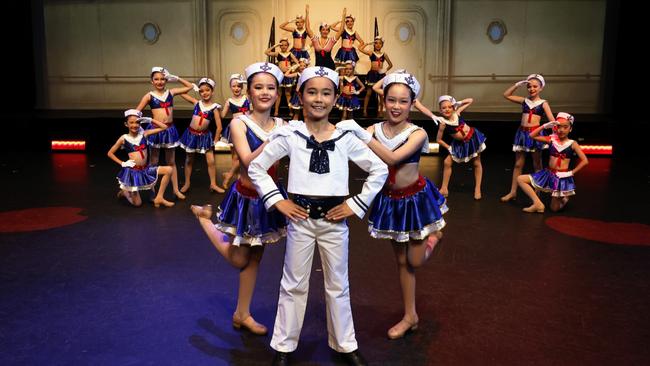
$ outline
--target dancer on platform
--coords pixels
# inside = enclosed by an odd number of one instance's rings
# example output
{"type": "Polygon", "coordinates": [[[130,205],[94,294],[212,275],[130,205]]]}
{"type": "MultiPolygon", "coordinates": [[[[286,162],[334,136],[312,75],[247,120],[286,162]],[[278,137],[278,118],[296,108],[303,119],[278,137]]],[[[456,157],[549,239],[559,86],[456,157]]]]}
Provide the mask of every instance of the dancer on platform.
{"type": "MultiPolygon", "coordinates": [[[[301,74],[310,63],[309,59],[302,58],[297,65],[295,65],[289,70],[284,74],[285,78],[289,78],[297,81],[301,74]]],[[[298,90],[294,88],[293,94],[289,103],[289,106],[292,111],[292,120],[299,120],[302,107],[302,103],[300,99],[298,90]]]]}
{"type": "Polygon", "coordinates": [[[355,41],[359,42],[359,47],[363,49],[364,42],[354,29],[355,18],[350,15],[346,15],[346,8],[344,8],[341,21],[342,25],[340,29],[337,33],[336,38],[341,38],[341,47],[338,51],[335,58],[336,63],[340,65],[344,64],[347,61],[352,61],[356,63],[359,59],[358,55],[354,46],[355,41]]]}
{"type": "Polygon", "coordinates": [[[162,175],[159,189],[153,201],[155,207],[170,207],[175,204],[164,199],[164,194],[172,172],[172,168],[168,166],[156,166],[147,164],[147,150],[146,137],[159,133],[167,129],[168,125],[151,118],[143,117],[141,111],[132,108],[124,113],[126,119],[124,124],[128,129],[128,133],[121,136],[108,152],[108,157],[122,167],[117,177],[121,190],[117,193],[118,198],[125,197],[130,204],[137,207],[141,206],[142,202],[139,191],[153,189],[160,175],[162,175]],[[129,160],[123,161],[115,155],[119,148],[126,150],[129,160]],[[152,127],[145,131],[141,128],[140,123],[145,121],[150,123],[152,127]]]}
{"type": "MultiPolygon", "coordinates": [[[[283,73],[283,74],[288,72],[292,65],[298,64],[298,59],[288,50],[289,46],[288,38],[282,38],[279,43],[269,48],[265,52],[266,55],[272,57],[276,57],[277,64],[283,73]],[[280,47],[280,51],[276,51],[276,47],[280,47]]],[[[274,115],[276,118],[279,114],[279,108],[281,103],[282,95],[285,96],[288,108],[290,108],[291,94],[293,88],[297,80],[296,78],[291,78],[285,76],[280,86],[284,93],[280,93],[280,95],[277,99],[275,106],[274,115]]]]}
{"type": "Polygon", "coordinates": [[[294,121],[281,129],[249,167],[249,174],[268,210],[274,208],[291,219],[288,229],[284,266],[275,325],[271,345],[277,352],[273,365],[284,365],[288,363],[289,354],[297,348],[305,313],[314,249],[318,247],[323,268],[327,315],[328,343],[331,348],[340,353],[349,364],[366,365],[358,350],[351,310],[348,276],[348,250],[349,230],[345,219],[356,214],[362,219],[374,197],[382,187],[388,172],[385,164],[362,142],[352,134],[336,128],[327,120],[334,105],[338,79],[336,71],[322,67],[309,67],[302,73],[297,85],[304,108],[304,122],[294,121]],[[280,193],[276,184],[267,173],[268,169],[285,156],[289,157],[288,191],[293,194],[292,199],[285,199],[280,193]],[[349,159],[369,173],[360,194],[348,198],[349,159]]]}
{"type": "Polygon", "coordinates": [[[296,58],[299,59],[304,58],[309,59],[310,57],[309,53],[307,49],[307,42],[308,34],[305,28],[305,18],[301,15],[297,15],[293,20],[285,22],[279,25],[280,29],[284,30],[291,33],[293,38],[293,45],[291,51],[296,58]],[[295,27],[287,25],[291,22],[295,22],[295,27]]]}
{"type": "Polygon", "coordinates": [[[479,130],[469,126],[460,116],[463,111],[473,102],[472,98],[464,99],[458,102],[452,96],[446,95],[442,95],[438,100],[440,111],[443,117],[439,119],[440,123],[437,135],[437,141],[439,145],[449,151],[449,155],[444,159],[443,178],[441,186],[440,193],[447,197],[448,193],[448,187],[452,172],[452,166],[454,162],[459,163],[464,163],[472,161],[475,181],[474,194],[474,200],[480,200],[482,197],[481,189],[482,177],[482,165],[480,155],[486,148],[485,142],[486,138],[479,130]],[[443,136],[449,136],[451,139],[451,143],[445,142],[443,136]]]}
{"type": "MultiPolygon", "coordinates": [[[[336,69],[331,53],[333,47],[339,39],[339,35],[337,31],[334,37],[329,37],[332,27],[326,23],[321,23],[319,26],[319,35],[314,34],[311,28],[309,13],[309,4],[306,7],[306,29],[310,39],[311,39],[315,54],[315,66],[323,66],[332,69],[336,69]]],[[[338,22],[334,24],[340,23],[338,22]]]]}
{"type": "Polygon", "coordinates": [[[216,169],[214,151],[214,146],[220,139],[222,129],[221,120],[219,112],[222,106],[212,101],[213,92],[216,84],[212,79],[206,78],[201,78],[198,83],[198,90],[201,100],[198,100],[186,94],[181,94],[181,97],[195,106],[190,124],[183,134],[180,140],[180,146],[186,151],[185,172],[185,180],[184,184],[180,189],[181,193],[186,193],[190,188],[190,181],[193,169],[193,165],[196,153],[205,155],[210,183],[209,189],[214,192],[221,193],[225,192],[223,188],[219,187],[216,182],[216,169]],[[216,126],[216,130],[214,138],[208,127],[212,121],[216,126]]]}
{"type": "MultiPolygon", "coordinates": [[[[231,140],[240,160],[240,178],[230,187],[216,213],[217,221],[214,225],[211,220],[213,210],[211,205],[191,207],[205,233],[219,253],[233,266],[240,269],[240,280],[237,306],[232,319],[234,328],[246,328],[254,334],[263,335],[267,333],[267,328],[254,320],[250,313],[250,307],[259,267],[265,244],[274,243],[286,234],[286,221],[283,215],[277,211],[266,212],[262,198],[258,196],[247,173],[248,165],[261,151],[270,133],[279,128],[283,123],[281,119],[270,117],[271,111],[278,96],[278,88],[283,76],[281,71],[275,64],[255,63],[246,68],[249,96],[254,108],[252,112],[242,114],[231,121],[231,140]]],[[[275,165],[269,165],[269,179],[273,182],[277,179],[275,165]]],[[[277,189],[279,197],[286,197],[286,193],[281,187],[277,189]]]]}
{"type": "Polygon", "coordinates": [[[501,197],[501,202],[507,202],[516,198],[518,185],[517,180],[522,171],[525,164],[526,153],[531,153],[533,161],[534,171],[538,171],[542,169],[541,151],[549,146],[545,143],[532,139],[530,133],[540,125],[541,118],[544,114],[551,122],[553,119],[553,115],[548,102],[541,98],[540,94],[546,84],[545,79],[540,74],[531,74],[526,79],[516,83],[505,91],[503,95],[508,100],[514,103],[521,105],[522,109],[521,124],[515,135],[513,146],[513,150],[515,153],[515,163],[513,169],[511,187],[509,193],[501,197]],[[527,85],[528,95],[526,98],[513,95],[514,92],[519,86],[527,85]]]}
{"type": "Polygon", "coordinates": [[[419,82],[412,75],[404,73],[391,73],[383,81],[387,120],[376,124],[365,130],[352,120],[343,121],[337,124],[337,128],[353,131],[361,139],[389,166],[389,175],[383,190],[377,197],[371,209],[369,220],[369,230],[372,237],[391,240],[397,262],[404,309],[404,317],[387,332],[389,339],[402,338],[408,331],[417,330],[419,319],[416,309],[416,283],[415,270],[426,262],[442,235],[441,229],[446,225],[442,216],[447,210],[445,200],[433,183],[419,173],[419,161],[422,152],[428,152],[428,138],[425,130],[409,122],[409,112],[420,89],[419,82]]]}
{"type": "MultiPolygon", "coordinates": [[[[373,51],[366,50],[367,46],[371,44],[366,44],[358,50],[369,56],[371,63],[371,69],[368,71],[365,84],[368,86],[364,100],[363,111],[363,116],[367,118],[367,107],[373,92],[373,85],[383,79],[386,74],[393,66],[392,62],[386,53],[382,51],[384,45],[384,41],[382,37],[376,36],[372,45],[373,45],[373,51]],[[384,62],[389,63],[384,73],[383,70],[384,62]]],[[[378,103],[377,116],[383,116],[383,98],[378,98],[378,103]]]]}
{"type": "Polygon", "coordinates": [[[530,137],[542,143],[550,144],[550,154],[548,168],[540,170],[531,175],[520,175],[517,179],[519,186],[533,201],[532,205],[523,209],[524,212],[533,213],[544,213],[545,207],[534,190],[537,189],[551,194],[551,210],[555,212],[564,208],[568,201],[570,196],[575,195],[575,185],[573,175],[588,164],[588,159],[577,142],[568,138],[574,124],[574,117],[568,113],[560,112],[555,120],[538,127],[530,133],[530,137]],[[554,132],[549,136],[540,136],[542,130],[552,128],[554,132]],[[570,162],[576,156],[579,160],[578,164],[570,171],[570,162]]]}
{"type": "Polygon", "coordinates": [[[364,91],[365,87],[363,84],[355,74],[355,65],[354,61],[349,60],[345,62],[342,79],[341,77],[339,87],[341,92],[336,104],[337,108],[342,111],[342,120],[348,119],[348,116],[352,116],[352,112],[361,108],[361,106],[358,95],[364,91]]]}

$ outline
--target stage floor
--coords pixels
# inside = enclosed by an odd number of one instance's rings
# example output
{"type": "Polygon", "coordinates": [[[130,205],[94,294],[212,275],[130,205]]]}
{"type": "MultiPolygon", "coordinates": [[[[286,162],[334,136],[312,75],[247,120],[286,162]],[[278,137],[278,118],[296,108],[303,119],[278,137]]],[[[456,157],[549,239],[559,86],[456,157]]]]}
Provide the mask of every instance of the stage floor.
{"type": "MultiPolygon", "coordinates": [[[[585,364],[646,365],[650,363],[650,262],[649,167],[633,166],[615,158],[590,158],[591,164],[576,176],[577,194],[562,213],[526,214],[521,211],[529,202],[521,191],[516,202],[503,204],[497,199],[509,189],[513,154],[488,154],[484,154],[483,200],[472,200],[473,176],[470,165],[454,165],[444,240],[428,263],[418,271],[417,301],[420,330],[400,340],[387,340],[386,331],[402,317],[402,304],[394,257],[389,242],[369,238],[366,222],[351,218],[350,273],[352,307],[360,350],[372,365],[564,365],[585,364]]],[[[231,316],[236,304],[238,273],[212,247],[189,209],[190,204],[219,203],[223,195],[209,194],[205,162],[198,158],[187,201],[177,201],[174,208],[156,209],[148,204],[138,209],[116,199],[118,167],[103,154],[6,153],[0,156],[0,181],[4,195],[0,214],[0,363],[6,365],[269,365],[273,354],[269,346],[270,336],[255,336],[232,329],[231,316]]],[[[328,349],[321,265],[317,259],[313,268],[308,306],[299,348],[292,358],[295,365],[335,365],[342,361],[328,349]]],[[[252,308],[255,318],[271,329],[274,322],[285,241],[266,248],[252,308]]],[[[442,164],[439,155],[422,158],[422,172],[439,186],[442,164]]],[[[351,192],[359,191],[364,175],[355,166],[351,175],[351,192]]],[[[219,182],[231,159],[228,154],[218,154],[219,182]]]]}

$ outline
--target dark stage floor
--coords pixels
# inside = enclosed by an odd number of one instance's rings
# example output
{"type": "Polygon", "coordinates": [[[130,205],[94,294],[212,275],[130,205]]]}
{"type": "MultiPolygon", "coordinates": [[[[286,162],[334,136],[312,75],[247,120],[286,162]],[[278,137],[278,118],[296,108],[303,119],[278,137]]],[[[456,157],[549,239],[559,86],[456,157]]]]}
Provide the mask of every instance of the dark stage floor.
{"type": "MultiPolygon", "coordinates": [[[[385,331],[402,317],[402,308],[394,256],[388,242],[370,239],[364,222],[351,219],[350,275],[352,303],[359,348],[371,364],[386,365],[650,365],[650,224],[648,187],[650,180],[649,166],[632,166],[614,158],[590,158],[591,164],[577,176],[577,195],[562,213],[525,214],[520,211],[528,202],[521,191],[517,203],[503,204],[498,199],[509,188],[513,154],[489,153],[484,154],[484,199],[476,203],[472,198],[473,175],[468,166],[454,166],[444,240],[435,256],[418,273],[417,298],[421,329],[404,339],[389,341],[385,331]]],[[[117,166],[102,154],[0,154],[0,180],[4,194],[0,216],[0,365],[263,365],[271,363],[270,336],[259,337],[233,330],[230,320],[235,304],[238,273],[219,256],[204,235],[189,208],[190,203],[219,202],[222,196],[208,193],[205,164],[199,160],[188,199],[169,209],[135,208],[115,199],[117,166]]],[[[322,273],[316,260],[313,270],[310,298],[300,345],[293,359],[297,365],[333,365],[341,362],[327,347],[322,273]]],[[[252,310],[257,320],[271,328],[274,320],[285,242],[266,248],[252,310]]],[[[440,156],[423,157],[423,172],[438,185],[442,176],[440,156]]],[[[360,189],[362,174],[355,167],[351,192],[360,189]]],[[[218,155],[219,176],[229,162],[229,154],[218,155]]]]}

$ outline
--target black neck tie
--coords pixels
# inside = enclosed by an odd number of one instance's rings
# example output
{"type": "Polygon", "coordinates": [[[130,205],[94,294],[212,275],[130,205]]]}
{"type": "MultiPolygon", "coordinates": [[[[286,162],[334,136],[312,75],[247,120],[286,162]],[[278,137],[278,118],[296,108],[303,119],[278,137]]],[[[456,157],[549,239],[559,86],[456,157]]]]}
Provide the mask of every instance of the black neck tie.
{"type": "Polygon", "coordinates": [[[315,140],[313,136],[310,136],[310,138],[306,140],[306,149],[313,149],[311,155],[310,162],[309,171],[319,174],[330,173],[329,158],[327,150],[334,151],[335,147],[335,140],[328,140],[320,143],[315,140]]]}

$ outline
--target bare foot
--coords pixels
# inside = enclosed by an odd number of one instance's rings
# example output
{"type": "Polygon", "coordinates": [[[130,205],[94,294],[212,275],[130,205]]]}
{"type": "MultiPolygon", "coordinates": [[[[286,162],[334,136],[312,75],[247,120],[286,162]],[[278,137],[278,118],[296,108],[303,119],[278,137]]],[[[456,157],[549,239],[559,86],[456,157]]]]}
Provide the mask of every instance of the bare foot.
{"type": "Polygon", "coordinates": [[[177,198],[181,200],[187,199],[186,198],[186,196],[182,193],[180,192],[182,191],[175,191],[174,193],[177,198]]]}
{"type": "Polygon", "coordinates": [[[125,192],[123,190],[119,190],[117,193],[117,198],[119,199],[125,197],[125,192]]]}
{"type": "Polygon", "coordinates": [[[223,178],[223,187],[227,189],[229,187],[229,183],[233,176],[233,173],[229,172],[225,172],[222,174],[223,178]]]}
{"type": "Polygon", "coordinates": [[[448,189],[440,189],[439,191],[442,196],[446,198],[447,196],[448,198],[448,189]]]}
{"type": "Polygon", "coordinates": [[[501,197],[500,200],[502,202],[507,202],[516,199],[516,194],[510,193],[508,193],[508,194],[501,197]]]}
{"type": "Polygon", "coordinates": [[[165,207],[170,207],[174,206],[174,203],[166,200],[163,198],[159,198],[161,199],[156,198],[153,203],[156,208],[160,207],[162,205],[165,207]]]}
{"type": "Polygon", "coordinates": [[[216,185],[210,185],[210,191],[220,193],[224,193],[225,191],[224,189],[216,185]]]}
{"type": "Polygon", "coordinates": [[[542,205],[536,205],[534,204],[530,206],[523,209],[521,209],[525,212],[530,213],[543,213],[545,209],[545,207],[542,203],[542,205]]]}
{"type": "Polygon", "coordinates": [[[186,193],[190,189],[190,185],[189,183],[185,183],[180,189],[181,194],[182,193],[186,193]]]}
{"type": "Polygon", "coordinates": [[[480,200],[482,199],[482,195],[481,192],[475,192],[474,195],[474,199],[476,200],[480,200]]]}
{"type": "Polygon", "coordinates": [[[192,204],[190,208],[193,214],[198,218],[203,218],[210,219],[212,215],[212,206],[209,204],[207,204],[203,206],[193,205],[192,204]]]}

